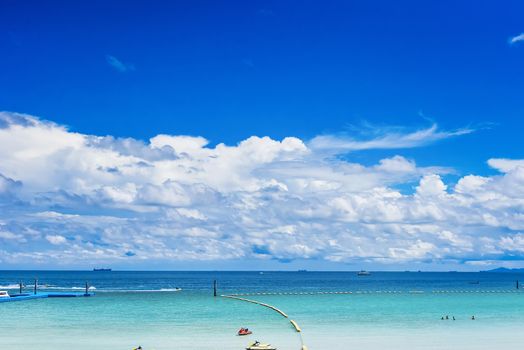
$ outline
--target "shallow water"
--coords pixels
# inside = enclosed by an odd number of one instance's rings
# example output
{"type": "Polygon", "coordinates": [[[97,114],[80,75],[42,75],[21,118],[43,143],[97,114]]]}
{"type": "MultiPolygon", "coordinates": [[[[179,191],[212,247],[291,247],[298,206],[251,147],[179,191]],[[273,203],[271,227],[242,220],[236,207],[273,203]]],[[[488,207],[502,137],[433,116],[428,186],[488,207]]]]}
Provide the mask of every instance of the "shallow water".
{"type": "Polygon", "coordinates": [[[515,284],[520,275],[484,273],[375,273],[368,277],[357,277],[354,273],[220,272],[0,272],[0,285],[6,287],[22,280],[29,284],[34,277],[53,290],[79,288],[87,281],[96,288],[96,297],[85,298],[45,299],[0,304],[0,314],[3,324],[0,334],[0,346],[14,350],[35,347],[46,350],[85,349],[129,349],[141,345],[146,349],[243,349],[250,339],[272,343],[282,350],[300,349],[300,335],[294,331],[289,321],[270,309],[244,302],[212,296],[212,281],[219,280],[219,293],[234,293],[350,291],[354,294],[279,295],[251,295],[246,297],[278,306],[300,325],[304,342],[312,349],[349,349],[354,348],[383,349],[497,349],[506,346],[519,346],[524,340],[521,330],[524,325],[524,294],[516,291],[515,284]],[[254,335],[249,337],[234,336],[241,325],[254,330],[254,335]],[[441,321],[443,315],[455,316],[456,320],[441,321]],[[180,292],[171,291],[177,287],[183,288],[180,292]]]}

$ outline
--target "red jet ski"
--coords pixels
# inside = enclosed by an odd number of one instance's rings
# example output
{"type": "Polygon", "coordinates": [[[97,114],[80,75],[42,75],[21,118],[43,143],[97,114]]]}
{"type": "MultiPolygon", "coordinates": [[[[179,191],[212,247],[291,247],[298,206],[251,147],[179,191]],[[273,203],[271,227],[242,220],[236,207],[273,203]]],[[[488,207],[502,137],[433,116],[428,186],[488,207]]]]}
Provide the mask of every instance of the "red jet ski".
{"type": "Polygon", "coordinates": [[[243,336],[252,334],[252,330],[251,332],[248,328],[242,328],[237,332],[238,336],[243,336]]]}

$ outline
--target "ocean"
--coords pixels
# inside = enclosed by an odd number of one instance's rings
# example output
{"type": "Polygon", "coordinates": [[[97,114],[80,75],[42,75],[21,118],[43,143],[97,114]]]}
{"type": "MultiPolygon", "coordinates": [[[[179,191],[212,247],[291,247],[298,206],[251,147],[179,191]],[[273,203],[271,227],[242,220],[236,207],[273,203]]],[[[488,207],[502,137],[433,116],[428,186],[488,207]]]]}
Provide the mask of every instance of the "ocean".
{"type": "Polygon", "coordinates": [[[38,278],[40,291],[82,291],[87,281],[96,296],[85,298],[56,298],[0,303],[0,347],[12,350],[36,348],[43,350],[88,349],[129,350],[141,345],[144,350],[192,349],[241,350],[251,341],[257,340],[273,344],[280,350],[299,350],[303,342],[310,350],[347,349],[484,349],[519,348],[524,341],[524,292],[516,287],[516,280],[524,280],[521,274],[501,273],[372,272],[371,276],[357,276],[355,272],[141,272],[124,271],[99,272],[89,271],[0,271],[0,290],[17,291],[19,281],[26,283],[26,292],[31,292],[34,278],[38,278]],[[213,280],[218,280],[218,294],[233,294],[272,305],[282,310],[301,327],[303,333],[297,333],[288,320],[269,308],[237,300],[213,296],[213,280]],[[239,327],[249,327],[254,333],[248,337],[235,336],[239,327]]]}

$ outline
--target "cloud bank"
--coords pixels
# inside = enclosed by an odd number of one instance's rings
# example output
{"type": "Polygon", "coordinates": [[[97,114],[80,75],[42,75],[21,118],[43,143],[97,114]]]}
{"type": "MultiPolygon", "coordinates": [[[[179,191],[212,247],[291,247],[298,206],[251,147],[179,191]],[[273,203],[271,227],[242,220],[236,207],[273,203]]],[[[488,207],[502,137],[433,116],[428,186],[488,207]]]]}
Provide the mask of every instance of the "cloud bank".
{"type": "Polygon", "coordinates": [[[321,136],[307,142],[291,136],[280,140],[254,136],[233,145],[219,144],[211,148],[204,137],[158,135],[147,141],[81,134],[54,123],[23,114],[4,112],[0,114],[0,263],[67,266],[88,266],[104,264],[139,266],[152,262],[175,264],[184,261],[269,261],[286,263],[298,259],[344,264],[394,265],[412,263],[482,265],[486,260],[495,263],[522,259],[524,252],[524,160],[492,159],[487,163],[500,172],[493,176],[466,175],[455,184],[446,184],[442,177],[449,169],[434,167],[419,167],[414,160],[397,155],[367,166],[325,155],[326,148],[332,153],[380,148],[397,149],[420,146],[471,131],[439,131],[436,125],[416,132],[378,135],[376,139],[360,141],[349,137],[321,136]],[[396,188],[413,188],[405,193],[396,188]]]}

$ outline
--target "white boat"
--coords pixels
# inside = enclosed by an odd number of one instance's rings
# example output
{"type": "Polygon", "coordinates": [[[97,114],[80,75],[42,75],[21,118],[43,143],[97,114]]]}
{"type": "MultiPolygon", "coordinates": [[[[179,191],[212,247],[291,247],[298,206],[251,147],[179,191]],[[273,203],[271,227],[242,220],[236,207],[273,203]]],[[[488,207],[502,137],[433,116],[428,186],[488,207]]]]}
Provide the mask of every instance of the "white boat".
{"type": "Polygon", "coordinates": [[[10,296],[7,291],[0,291],[0,298],[9,298],[10,296]]]}
{"type": "Polygon", "coordinates": [[[257,341],[253,343],[247,346],[246,350],[277,350],[276,347],[274,347],[269,344],[261,343],[257,341]]]}
{"type": "Polygon", "coordinates": [[[362,270],[356,273],[358,274],[356,275],[361,276],[368,276],[372,274],[368,271],[362,270]]]}

